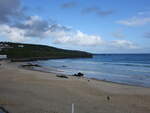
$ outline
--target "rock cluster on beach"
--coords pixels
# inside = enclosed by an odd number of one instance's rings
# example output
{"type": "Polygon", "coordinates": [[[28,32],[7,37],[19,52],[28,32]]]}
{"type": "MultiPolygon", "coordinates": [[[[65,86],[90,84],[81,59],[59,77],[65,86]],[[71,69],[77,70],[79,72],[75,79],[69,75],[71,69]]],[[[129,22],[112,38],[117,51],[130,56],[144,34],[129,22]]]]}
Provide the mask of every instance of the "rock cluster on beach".
{"type": "Polygon", "coordinates": [[[83,77],[85,75],[83,73],[79,72],[79,73],[72,75],[78,77],[83,77]]]}
{"type": "Polygon", "coordinates": [[[31,63],[27,63],[27,64],[22,65],[22,67],[33,67],[31,66],[38,67],[42,67],[40,65],[31,63]]]}
{"type": "Polygon", "coordinates": [[[68,79],[68,76],[64,75],[56,75],[56,77],[64,78],[68,79]]]}

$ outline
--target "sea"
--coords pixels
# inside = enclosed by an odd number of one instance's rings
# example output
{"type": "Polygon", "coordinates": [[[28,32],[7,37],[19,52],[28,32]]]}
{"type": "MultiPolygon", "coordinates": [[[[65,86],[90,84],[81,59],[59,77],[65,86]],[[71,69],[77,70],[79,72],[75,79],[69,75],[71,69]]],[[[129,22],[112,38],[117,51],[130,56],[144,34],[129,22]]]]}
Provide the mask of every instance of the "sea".
{"type": "Polygon", "coordinates": [[[72,58],[64,59],[53,59],[49,60],[37,61],[35,62],[42,66],[46,68],[46,69],[50,69],[57,70],[57,73],[67,74],[68,75],[72,75],[79,72],[83,73],[86,77],[91,78],[100,79],[98,80],[103,80],[111,82],[137,86],[150,87],[150,54],[97,54],[93,55],[93,58],[84,58],[70,59],[72,58]]]}

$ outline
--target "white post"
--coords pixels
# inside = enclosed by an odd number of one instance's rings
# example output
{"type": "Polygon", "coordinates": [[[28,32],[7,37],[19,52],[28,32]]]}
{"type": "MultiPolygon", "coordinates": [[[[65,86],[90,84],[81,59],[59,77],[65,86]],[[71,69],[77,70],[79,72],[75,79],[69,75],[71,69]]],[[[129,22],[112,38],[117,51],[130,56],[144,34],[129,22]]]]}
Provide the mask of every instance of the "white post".
{"type": "Polygon", "coordinates": [[[74,113],[74,104],[72,104],[72,113],[74,113]]]}

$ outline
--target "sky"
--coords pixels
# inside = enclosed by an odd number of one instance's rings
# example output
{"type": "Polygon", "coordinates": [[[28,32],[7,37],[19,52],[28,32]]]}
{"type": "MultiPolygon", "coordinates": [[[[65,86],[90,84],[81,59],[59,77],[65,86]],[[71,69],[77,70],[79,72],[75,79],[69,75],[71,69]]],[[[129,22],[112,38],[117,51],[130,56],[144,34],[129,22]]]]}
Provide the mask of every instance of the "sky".
{"type": "Polygon", "coordinates": [[[95,53],[150,53],[150,0],[56,0],[0,0],[0,41],[18,42],[25,43],[39,44],[52,46],[60,48],[68,49],[85,51],[95,53]]]}

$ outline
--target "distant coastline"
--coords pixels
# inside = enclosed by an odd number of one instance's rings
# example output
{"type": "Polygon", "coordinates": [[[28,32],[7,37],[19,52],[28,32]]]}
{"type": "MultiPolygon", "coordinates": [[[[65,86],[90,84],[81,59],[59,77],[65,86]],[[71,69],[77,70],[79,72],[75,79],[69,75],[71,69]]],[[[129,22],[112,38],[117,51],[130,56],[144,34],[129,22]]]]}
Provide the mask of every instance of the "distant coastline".
{"type": "Polygon", "coordinates": [[[93,58],[91,57],[32,57],[34,58],[31,57],[29,58],[10,58],[9,60],[12,62],[23,62],[32,61],[45,60],[59,59],[66,59],[71,58],[72,59],[85,58],[93,58]]]}
{"type": "Polygon", "coordinates": [[[26,44],[20,43],[4,42],[0,42],[0,55],[7,55],[7,58],[14,62],[15,61],[28,61],[41,60],[54,59],[71,58],[91,58],[93,55],[90,53],[82,51],[72,50],[67,50],[53,47],[49,46],[42,45],[26,44]]]}

